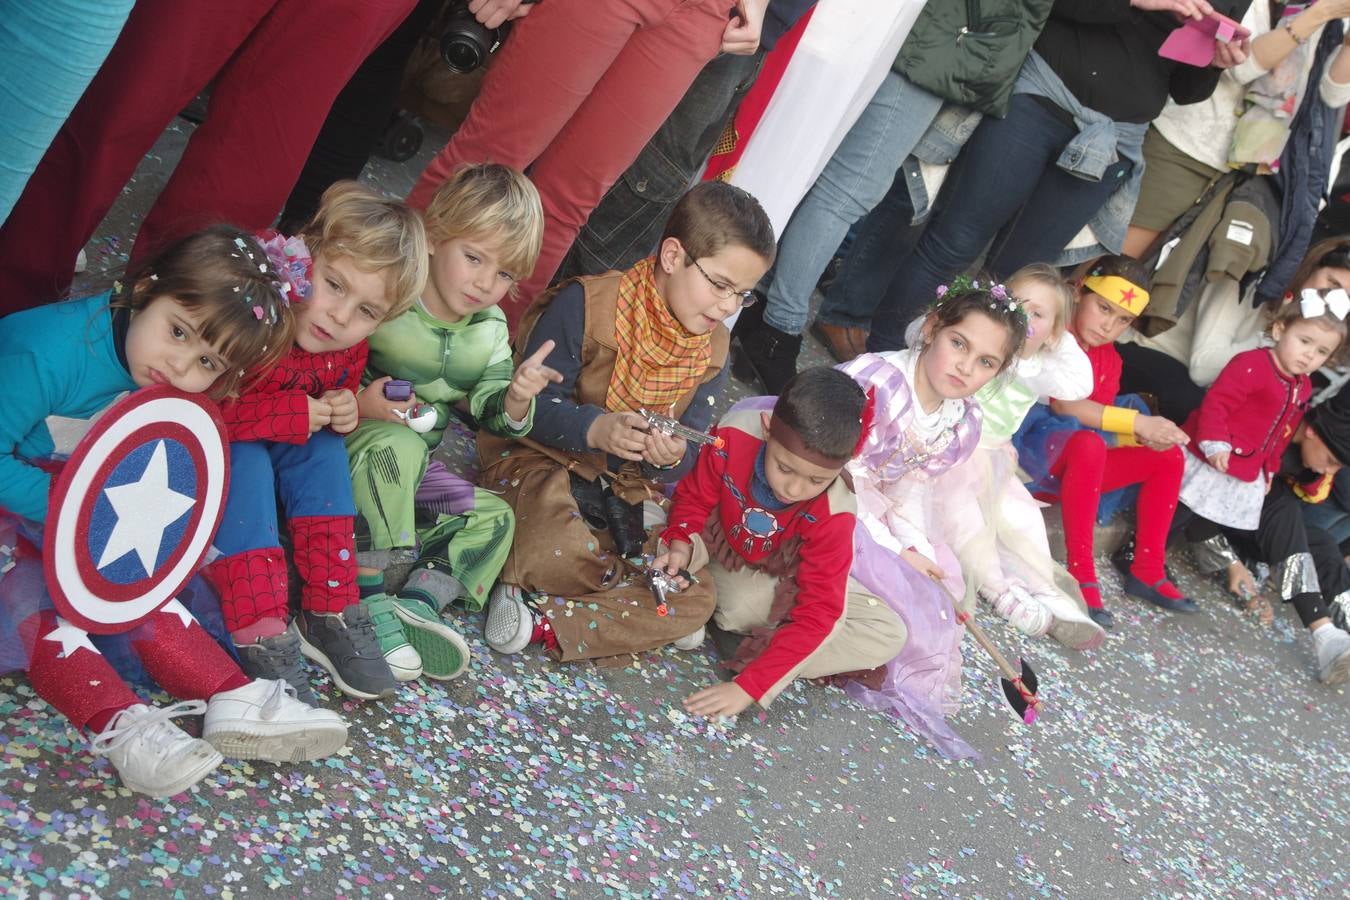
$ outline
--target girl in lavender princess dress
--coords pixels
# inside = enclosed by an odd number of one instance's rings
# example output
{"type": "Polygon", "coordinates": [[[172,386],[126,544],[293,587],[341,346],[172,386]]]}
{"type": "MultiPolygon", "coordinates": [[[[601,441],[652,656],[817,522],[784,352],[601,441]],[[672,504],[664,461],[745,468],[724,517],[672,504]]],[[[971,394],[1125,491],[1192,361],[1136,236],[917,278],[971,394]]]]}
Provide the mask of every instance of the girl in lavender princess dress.
{"type": "Polygon", "coordinates": [[[955,598],[965,597],[959,564],[949,548],[935,539],[934,508],[944,500],[932,493],[934,479],[968,457],[980,441],[981,413],[972,395],[1015,361],[1026,337],[1026,315],[1003,286],[986,279],[959,278],[938,290],[938,301],[924,319],[920,343],[906,350],[864,355],[839,367],[875,395],[876,422],[858,457],[848,464],[858,502],[852,576],[902,616],[908,635],[877,690],[851,680],[844,690],[869,706],[893,711],[935,744],[948,758],[975,756],[973,749],[951,730],[944,717],[955,712],[960,693],[960,641],[963,630],[944,591],[934,580],[942,580],[955,598]]]}

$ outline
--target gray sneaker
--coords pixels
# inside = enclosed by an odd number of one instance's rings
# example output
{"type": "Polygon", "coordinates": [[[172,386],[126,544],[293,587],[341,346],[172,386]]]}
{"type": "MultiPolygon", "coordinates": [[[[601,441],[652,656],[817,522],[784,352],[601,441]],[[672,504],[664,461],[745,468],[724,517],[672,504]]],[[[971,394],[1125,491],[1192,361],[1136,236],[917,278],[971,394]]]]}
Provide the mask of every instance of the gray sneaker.
{"type": "Polygon", "coordinates": [[[295,689],[297,699],[311,707],[318,707],[318,700],[310,682],[303,660],[300,637],[296,622],[294,619],[282,634],[257,639],[253,644],[236,645],[243,672],[253,680],[284,680],[295,689]]]}
{"type": "Polygon", "coordinates": [[[1316,643],[1315,648],[1319,681],[1329,685],[1350,682],[1350,634],[1330,626],[1333,630],[1328,638],[1316,643]]]}
{"type": "Polygon", "coordinates": [[[357,604],[351,604],[341,613],[322,613],[305,610],[298,616],[301,653],[325,669],[339,689],[349,696],[361,699],[394,698],[397,684],[381,649],[368,610],[357,604]]]}

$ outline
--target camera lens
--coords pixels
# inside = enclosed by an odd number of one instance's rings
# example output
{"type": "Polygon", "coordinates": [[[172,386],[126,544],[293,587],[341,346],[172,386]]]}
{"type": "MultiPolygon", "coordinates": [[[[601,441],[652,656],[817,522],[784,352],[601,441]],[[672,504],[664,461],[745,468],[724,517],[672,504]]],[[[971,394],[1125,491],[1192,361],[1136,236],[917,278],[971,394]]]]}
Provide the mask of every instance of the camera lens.
{"type": "Polygon", "coordinates": [[[441,44],[441,56],[446,66],[455,73],[462,74],[473,71],[483,64],[488,50],[476,35],[461,33],[448,33],[443,38],[441,44]]]}

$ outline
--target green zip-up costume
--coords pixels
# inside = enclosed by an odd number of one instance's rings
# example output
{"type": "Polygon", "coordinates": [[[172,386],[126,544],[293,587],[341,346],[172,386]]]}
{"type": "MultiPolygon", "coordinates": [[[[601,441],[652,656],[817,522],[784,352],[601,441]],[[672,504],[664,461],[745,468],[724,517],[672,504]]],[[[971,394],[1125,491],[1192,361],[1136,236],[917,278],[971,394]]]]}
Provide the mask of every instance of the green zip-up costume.
{"type": "Polygon", "coordinates": [[[529,433],[534,413],[533,400],[522,427],[515,427],[504,411],[507,392],[514,369],[505,316],[494,306],[452,324],[431,316],[419,302],[410,311],[380,327],[369,339],[369,356],[363,386],[385,375],[412,382],[418,403],[432,406],[437,412],[436,428],[420,435],[402,423],[363,420],[347,439],[356,510],[358,550],[383,550],[421,546],[418,566],[446,567],[465,589],[464,603],[471,611],[481,608],[512,546],[515,519],[510,507],[498,497],[453,474],[437,471],[435,496],[416,503],[431,452],[440,444],[453,405],[464,399],[480,427],[503,437],[519,437],[529,433]]]}

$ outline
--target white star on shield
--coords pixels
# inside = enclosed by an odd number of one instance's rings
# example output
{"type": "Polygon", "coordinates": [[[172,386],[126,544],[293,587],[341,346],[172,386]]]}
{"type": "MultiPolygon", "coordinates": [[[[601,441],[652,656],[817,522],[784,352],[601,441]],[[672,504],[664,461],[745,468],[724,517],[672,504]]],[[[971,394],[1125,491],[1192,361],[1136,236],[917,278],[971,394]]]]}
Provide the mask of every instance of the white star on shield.
{"type": "Polygon", "coordinates": [[[183,516],[197,502],[194,498],[171,489],[168,484],[167,452],[162,439],[157,444],[139,480],[122,485],[105,488],[104,492],[118,519],[96,566],[101,569],[134,550],[147,576],[151,575],[158,558],[165,529],[183,516]]]}

